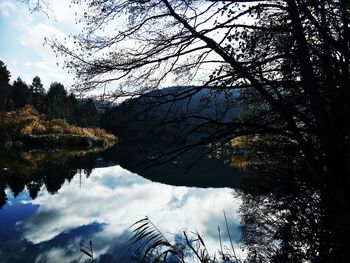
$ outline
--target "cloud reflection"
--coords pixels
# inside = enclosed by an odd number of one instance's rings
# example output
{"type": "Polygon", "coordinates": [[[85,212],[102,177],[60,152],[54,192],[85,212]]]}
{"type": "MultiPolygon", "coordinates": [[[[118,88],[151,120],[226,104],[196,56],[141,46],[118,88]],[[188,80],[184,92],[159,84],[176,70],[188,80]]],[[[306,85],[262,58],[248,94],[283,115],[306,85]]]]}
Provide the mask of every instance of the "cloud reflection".
{"type": "MultiPolygon", "coordinates": [[[[215,189],[209,188],[205,189],[170,186],[149,181],[118,166],[95,169],[89,177],[81,180],[77,175],[71,181],[65,183],[55,196],[43,191],[32,203],[40,206],[32,217],[20,223],[20,228],[23,232],[23,237],[36,246],[56,239],[63,234],[85,225],[98,224],[102,228],[88,236],[94,242],[94,251],[101,260],[107,256],[114,256],[121,255],[127,238],[127,229],[134,222],[146,216],[152,220],[163,233],[179,233],[183,230],[191,230],[198,231],[205,239],[208,246],[213,254],[218,249],[217,226],[220,225],[221,229],[226,229],[222,212],[225,208],[230,224],[230,228],[235,241],[240,240],[238,231],[239,219],[236,212],[240,204],[240,200],[232,198],[232,190],[227,188],[215,189]]],[[[57,244],[37,257],[38,262],[49,257],[60,257],[64,254],[68,258],[73,260],[72,255],[68,257],[62,249],[57,244]]],[[[78,231],[74,239],[79,240],[78,231]]]]}

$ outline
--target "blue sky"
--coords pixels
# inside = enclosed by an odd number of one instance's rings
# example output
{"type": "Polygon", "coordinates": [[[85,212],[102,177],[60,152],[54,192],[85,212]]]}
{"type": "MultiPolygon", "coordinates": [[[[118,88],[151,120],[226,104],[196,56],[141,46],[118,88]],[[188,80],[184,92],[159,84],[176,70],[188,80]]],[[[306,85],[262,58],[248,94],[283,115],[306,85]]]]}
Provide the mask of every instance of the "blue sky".
{"type": "MultiPolygon", "coordinates": [[[[43,46],[44,38],[49,38],[54,37],[63,41],[68,35],[76,35],[82,32],[83,25],[76,22],[76,18],[83,14],[85,10],[84,4],[74,5],[71,0],[53,0],[47,1],[51,10],[47,10],[48,16],[43,12],[31,12],[27,5],[18,0],[0,0],[0,58],[7,66],[12,75],[11,81],[15,80],[19,76],[30,85],[35,76],[39,76],[47,90],[50,84],[55,81],[62,83],[68,90],[73,83],[73,74],[68,74],[68,72],[55,64],[63,65],[63,57],[57,57],[48,45],[43,46]]],[[[196,76],[190,83],[186,80],[170,74],[161,82],[161,86],[189,85],[201,83],[207,80],[215,65],[209,63],[201,67],[196,76]]],[[[110,83],[98,90],[91,91],[90,95],[94,95],[103,92],[104,87],[108,91],[115,91],[115,87],[124,88],[133,88],[117,80],[116,82],[110,83]]],[[[115,23],[106,28],[115,34],[115,23]]],[[[126,40],[122,46],[119,42],[120,48],[132,44],[130,40],[126,40]]],[[[214,53],[207,59],[219,59],[214,53]]],[[[157,73],[162,73],[162,69],[155,73],[153,77],[157,77],[157,73]]],[[[70,41],[67,46],[71,48],[74,46],[70,41]]],[[[33,4],[38,0],[28,0],[33,4]]],[[[137,44],[133,49],[138,49],[137,44]]],[[[118,22],[118,27],[122,24],[118,22]]]]}
{"type": "Polygon", "coordinates": [[[54,36],[61,40],[70,34],[75,34],[79,32],[82,26],[75,24],[75,13],[83,9],[76,6],[69,7],[70,1],[66,0],[54,1],[50,1],[50,6],[51,10],[48,10],[49,16],[44,13],[31,13],[28,6],[16,0],[0,0],[0,58],[6,65],[12,76],[11,81],[15,80],[19,76],[30,85],[34,76],[38,75],[41,79],[46,89],[49,87],[50,83],[57,81],[63,83],[68,89],[73,82],[73,75],[69,75],[66,71],[56,65],[56,63],[62,64],[62,58],[57,58],[49,46],[43,46],[45,36],[49,38],[54,36]]]}

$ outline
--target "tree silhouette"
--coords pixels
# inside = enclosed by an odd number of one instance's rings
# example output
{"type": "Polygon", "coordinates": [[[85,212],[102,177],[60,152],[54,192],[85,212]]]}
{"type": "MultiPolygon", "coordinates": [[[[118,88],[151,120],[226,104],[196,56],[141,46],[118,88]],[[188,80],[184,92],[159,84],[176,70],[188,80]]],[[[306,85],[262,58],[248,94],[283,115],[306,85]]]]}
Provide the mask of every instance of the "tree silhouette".
{"type": "Polygon", "coordinates": [[[13,86],[11,90],[11,95],[13,102],[15,108],[23,107],[27,104],[31,104],[32,102],[32,95],[26,83],[19,77],[14,81],[13,86]]]}
{"type": "Polygon", "coordinates": [[[52,119],[53,118],[66,118],[67,116],[67,92],[63,85],[61,83],[55,82],[51,84],[49,89],[47,93],[47,105],[48,117],[52,119]]]}
{"type": "Polygon", "coordinates": [[[9,83],[11,74],[10,73],[7,69],[6,65],[0,59],[0,112],[4,111],[7,107],[10,102],[10,85],[9,83]]]}
{"type": "Polygon", "coordinates": [[[78,112],[77,116],[79,117],[78,125],[85,127],[89,127],[98,126],[99,122],[99,113],[93,100],[93,99],[90,98],[80,103],[78,107],[78,112]]]}
{"type": "Polygon", "coordinates": [[[329,173],[336,174],[340,181],[346,182],[349,168],[346,162],[349,152],[349,123],[342,117],[349,114],[350,97],[347,85],[349,81],[349,25],[348,17],[350,10],[348,1],[302,1],[296,0],[274,1],[189,1],[168,0],[126,1],[122,2],[88,0],[80,1],[88,6],[83,19],[86,23],[86,30],[76,38],[78,51],[54,40],[47,41],[56,52],[68,55],[66,66],[77,73],[77,90],[86,91],[113,81],[122,81],[114,93],[117,97],[137,96],[163,84],[172,77],[184,83],[198,83],[197,92],[206,87],[218,90],[238,90],[238,98],[245,103],[247,114],[242,118],[219,123],[214,119],[208,121],[222,127],[224,131],[207,139],[206,143],[234,137],[243,134],[262,133],[279,134],[296,141],[311,169],[326,180],[329,173]],[[118,23],[115,34],[102,34],[102,29],[109,26],[113,27],[117,17],[118,23]],[[203,73],[203,69],[210,70],[211,74],[203,73]]]}
{"type": "Polygon", "coordinates": [[[10,80],[11,75],[3,61],[0,60],[0,79],[1,85],[6,84],[8,84],[10,80]]]}
{"type": "Polygon", "coordinates": [[[32,104],[33,102],[33,106],[41,112],[44,112],[45,110],[45,90],[41,81],[40,77],[36,76],[37,77],[34,77],[31,85],[30,88],[31,94],[32,92],[33,99],[32,104]]]}
{"type": "Polygon", "coordinates": [[[32,83],[30,87],[30,89],[34,94],[38,94],[43,95],[45,94],[45,89],[43,87],[43,83],[42,85],[40,77],[36,76],[35,78],[34,76],[32,83]]]}

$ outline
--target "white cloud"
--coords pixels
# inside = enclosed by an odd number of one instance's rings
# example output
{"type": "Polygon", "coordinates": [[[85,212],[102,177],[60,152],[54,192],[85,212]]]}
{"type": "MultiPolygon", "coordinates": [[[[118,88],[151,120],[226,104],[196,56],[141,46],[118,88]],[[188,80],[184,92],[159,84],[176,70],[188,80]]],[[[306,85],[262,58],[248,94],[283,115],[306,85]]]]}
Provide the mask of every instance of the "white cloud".
{"type": "MultiPolygon", "coordinates": [[[[0,54],[8,65],[10,61],[14,60],[18,61],[9,65],[13,80],[19,76],[28,83],[31,83],[34,76],[38,75],[42,80],[45,87],[48,88],[49,84],[55,81],[61,82],[67,87],[73,84],[73,75],[68,74],[67,70],[62,69],[63,63],[63,58],[59,56],[57,57],[51,48],[47,45],[43,46],[44,38],[49,38],[53,37],[62,40],[72,33],[78,33],[81,29],[81,25],[75,25],[75,13],[82,12],[81,7],[74,5],[69,8],[70,1],[50,1],[50,10],[48,10],[49,17],[44,13],[31,13],[27,5],[18,2],[14,3],[5,2],[0,4],[0,14],[4,16],[9,16],[11,11],[11,17],[6,18],[6,24],[8,25],[6,38],[8,42],[19,43],[20,45],[13,45],[17,52],[11,52],[12,55],[7,58],[7,53],[5,49],[0,54]],[[16,32],[14,35],[10,32],[16,32]]],[[[70,46],[73,44],[68,42],[70,46]]]]}
{"type": "Polygon", "coordinates": [[[67,24],[70,26],[70,30],[74,29],[74,27],[81,27],[78,25],[76,25],[75,20],[76,17],[83,14],[85,6],[84,3],[77,4],[73,4],[72,1],[50,1],[49,5],[50,11],[50,12],[53,16],[53,20],[50,20],[51,22],[54,21],[55,23],[62,24],[67,24]]]}
{"type": "MultiPolygon", "coordinates": [[[[45,193],[32,202],[41,206],[29,220],[21,223],[25,238],[36,244],[51,240],[65,231],[95,222],[106,224],[102,231],[95,234],[94,241],[100,245],[95,253],[100,254],[104,253],[112,240],[120,240],[130,225],[138,220],[147,216],[156,224],[163,233],[180,233],[184,230],[200,232],[204,237],[209,248],[213,254],[218,247],[217,234],[212,235],[216,230],[218,225],[221,225],[221,229],[225,229],[224,220],[222,213],[224,208],[229,216],[230,226],[236,233],[230,233],[237,237],[237,227],[239,223],[239,217],[236,212],[240,204],[240,200],[232,197],[232,190],[227,188],[219,189],[206,189],[179,187],[170,186],[149,181],[118,166],[98,169],[93,171],[89,178],[84,180],[81,189],[78,177],[74,178],[70,183],[66,182],[56,195],[45,193]],[[110,187],[110,176],[114,177],[113,187],[110,187]]],[[[227,241],[227,237],[222,238],[227,241]]]]}
{"type": "Polygon", "coordinates": [[[0,3],[0,16],[7,17],[9,17],[14,9],[15,9],[15,5],[13,3],[7,2],[4,2],[0,3]]]}
{"type": "Polygon", "coordinates": [[[56,263],[67,262],[71,262],[77,257],[77,253],[72,255],[68,255],[64,252],[67,252],[63,249],[57,248],[53,248],[48,251],[44,252],[46,253],[41,254],[36,258],[35,263],[45,262],[56,263]]]}
{"type": "Polygon", "coordinates": [[[72,76],[69,76],[66,71],[61,69],[58,65],[62,66],[63,62],[63,58],[57,57],[48,45],[43,46],[45,37],[50,38],[54,37],[58,39],[63,40],[67,35],[55,27],[43,23],[39,23],[34,25],[22,25],[21,31],[23,32],[20,38],[22,44],[29,48],[33,52],[39,57],[39,60],[31,61],[24,61],[22,62],[26,67],[27,72],[31,72],[32,74],[31,78],[37,75],[40,76],[45,86],[48,87],[50,83],[56,81],[64,83],[65,85],[69,85],[73,83],[72,76]]]}

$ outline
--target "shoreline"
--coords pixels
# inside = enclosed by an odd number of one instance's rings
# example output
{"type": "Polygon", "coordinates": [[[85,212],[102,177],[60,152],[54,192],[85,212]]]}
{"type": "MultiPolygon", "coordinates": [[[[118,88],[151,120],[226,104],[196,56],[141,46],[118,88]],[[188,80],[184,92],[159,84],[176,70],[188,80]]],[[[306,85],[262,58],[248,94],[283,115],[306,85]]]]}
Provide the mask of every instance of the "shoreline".
{"type": "Polygon", "coordinates": [[[23,137],[16,140],[9,140],[4,142],[4,148],[11,148],[30,147],[28,148],[35,147],[43,148],[52,147],[71,147],[84,149],[99,148],[105,149],[110,147],[114,145],[118,140],[111,141],[101,137],[91,137],[83,135],[73,134],[41,134],[39,135],[28,135],[23,137]]]}

